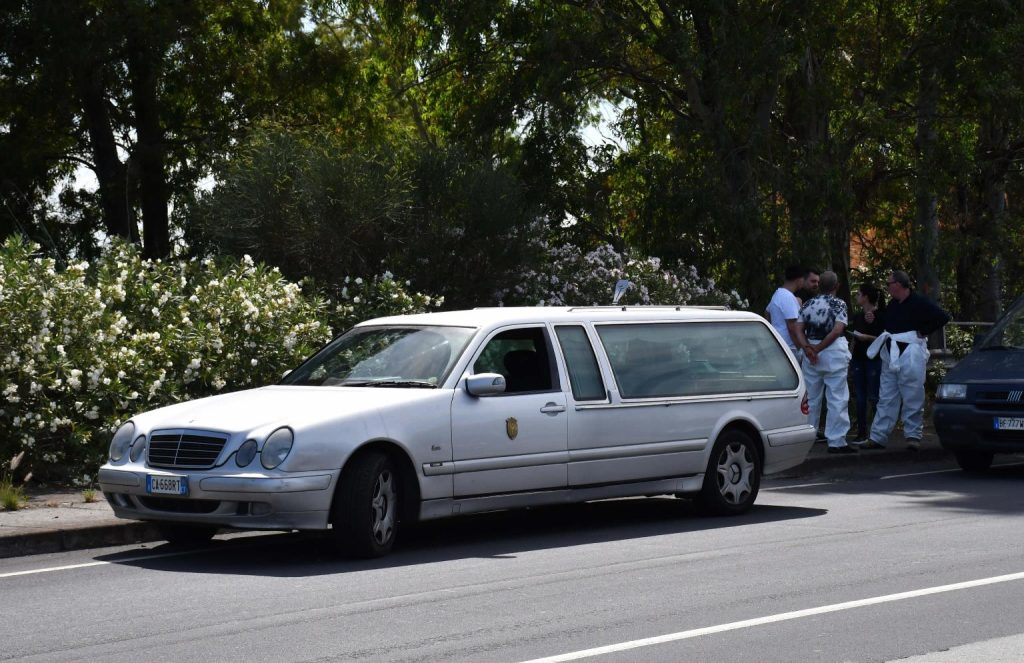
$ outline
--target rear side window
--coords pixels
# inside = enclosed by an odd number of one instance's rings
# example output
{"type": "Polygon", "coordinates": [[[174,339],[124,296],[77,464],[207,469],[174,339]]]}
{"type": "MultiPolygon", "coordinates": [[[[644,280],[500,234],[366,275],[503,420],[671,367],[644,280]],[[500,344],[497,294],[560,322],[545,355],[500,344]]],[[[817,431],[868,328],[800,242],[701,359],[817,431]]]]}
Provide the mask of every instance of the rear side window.
{"type": "Polygon", "coordinates": [[[797,387],[799,379],[786,353],[764,324],[752,322],[716,322],[615,325],[600,325],[597,329],[610,361],[622,398],[643,398],[706,395],[771,391],[790,391],[797,387]]]}
{"type": "Polygon", "coordinates": [[[577,326],[558,326],[555,331],[564,355],[573,396],[576,401],[597,400],[605,400],[607,396],[598,365],[592,346],[583,327],[577,326]]]}

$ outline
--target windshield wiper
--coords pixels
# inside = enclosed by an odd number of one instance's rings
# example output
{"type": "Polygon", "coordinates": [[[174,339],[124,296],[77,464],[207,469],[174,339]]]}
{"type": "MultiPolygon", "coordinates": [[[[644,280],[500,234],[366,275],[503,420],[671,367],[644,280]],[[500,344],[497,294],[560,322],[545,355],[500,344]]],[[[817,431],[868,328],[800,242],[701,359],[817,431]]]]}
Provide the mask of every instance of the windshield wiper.
{"type": "Polygon", "coordinates": [[[407,388],[427,388],[436,389],[437,385],[425,380],[382,378],[384,379],[356,380],[343,382],[340,386],[361,387],[376,387],[381,386],[407,388]]]}

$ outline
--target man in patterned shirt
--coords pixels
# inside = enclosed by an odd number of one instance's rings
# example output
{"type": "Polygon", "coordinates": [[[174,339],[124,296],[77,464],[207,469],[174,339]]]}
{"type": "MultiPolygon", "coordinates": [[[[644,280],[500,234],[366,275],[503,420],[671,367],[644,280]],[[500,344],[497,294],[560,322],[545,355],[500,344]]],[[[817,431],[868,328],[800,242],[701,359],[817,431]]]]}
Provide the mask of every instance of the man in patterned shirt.
{"type": "Polygon", "coordinates": [[[849,391],[847,380],[848,365],[851,357],[844,331],[849,319],[846,303],[834,295],[839,281],[835,272],[825,271],[820,276],[820,293],[802,305],[797,323],[797,342],[805,356],[802,366],[806,384],[810,409],[809,424],[816,426],[819,419],[823,396],[827,401],[826,426],[825,431],[829,453],[856,453],[857,449],[847,444],[846,439],[850,424],[848,411],[849,391]]]}

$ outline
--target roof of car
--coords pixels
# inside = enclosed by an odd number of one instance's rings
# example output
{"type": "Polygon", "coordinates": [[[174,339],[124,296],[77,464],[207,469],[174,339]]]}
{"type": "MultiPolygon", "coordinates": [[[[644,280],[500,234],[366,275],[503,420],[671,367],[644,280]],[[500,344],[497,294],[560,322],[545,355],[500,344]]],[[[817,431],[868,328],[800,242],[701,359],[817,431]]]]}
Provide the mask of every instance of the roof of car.
{"type": "Polygon", "coordinates": [[[405,324],[479,327],[530,322],[592,322],[688,320],[764,320],[761,316],[749,312],[726,310],[715,307],[661,306],[602,306],[580,307],[498,307],[392,316],[367,320],[359,325],[388,325],[405,324]]]}

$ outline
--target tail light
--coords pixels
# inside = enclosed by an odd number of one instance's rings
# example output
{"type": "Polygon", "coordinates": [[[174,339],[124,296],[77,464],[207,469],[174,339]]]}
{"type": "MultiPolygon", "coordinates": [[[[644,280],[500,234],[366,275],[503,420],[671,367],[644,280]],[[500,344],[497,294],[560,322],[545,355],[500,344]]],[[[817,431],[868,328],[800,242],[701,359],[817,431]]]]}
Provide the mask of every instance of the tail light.
{"type": "Polygon", "coordinates": [[[803,415],[809,415],[809,403],[807,394],[805,393],[803,396],[800,406],[800,410],[803,415]]]}

